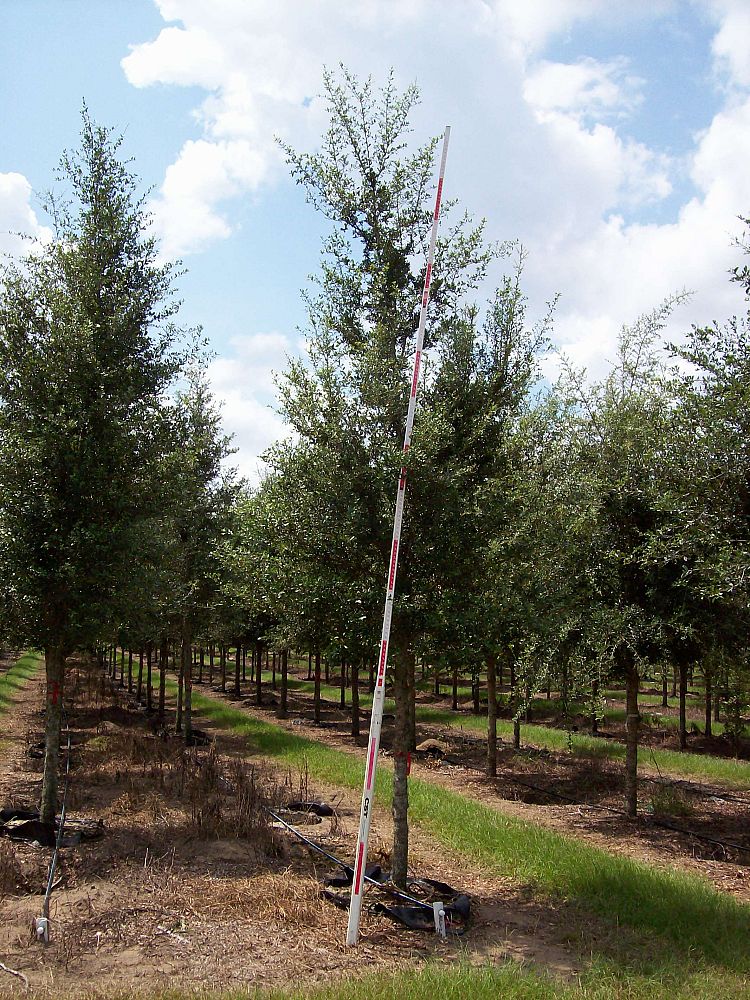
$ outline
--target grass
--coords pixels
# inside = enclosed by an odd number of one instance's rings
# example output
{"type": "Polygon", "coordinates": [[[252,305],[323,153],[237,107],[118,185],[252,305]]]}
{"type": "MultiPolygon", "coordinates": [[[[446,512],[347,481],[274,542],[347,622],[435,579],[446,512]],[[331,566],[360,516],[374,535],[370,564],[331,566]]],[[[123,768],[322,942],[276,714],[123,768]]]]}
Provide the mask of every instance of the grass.
{"type": "MultiPolygon", "coordinates": [[[[750,790],[750,762],[670,750],[642,748],[640,752],[640,765],[647,771],[713,782],[741,790],[750,790]]],[[[523,723],[522,728],[522,739],[525,745],[559,751],[572,751],[575,755],[622,760],[626,757],[624,743],[543,725],[523,723]]],[[[440,725],[482,733],[486,733],[486,717],[465,713],[457,714],[449,710],[417,705],[417,721],[427,724],[440,725]]],[[[340,691],[338,686],[321,684],[321,697],[334,704],[339,703],[340,691]]],[[[289,689],[311,694],[314,689],[313,681],[289,679],[289,689]]],[[[513,736],[513,723],[498,718],[498,737],[511,740],[513,736]]],[[[360,696],[360,706],[363,710],[371,708],[372,696],[363,692],[360,696]]],[[[623,721],[625,714],[622,710],[609,710],[607,718],[623,721]]],[[[385,703],[385,712],[394,712],[394,702],[388,698],[385,703]]],[[[665,717],[659,721],[677,725],[678,720],[665,717]]],[[[538,700],[539,707],[547,704],[546,700],[538,700]]],[[[722,729],[714,724],[716,734],[722,729]]],[[[262,679],[270,681],[270,673],[262,679]]]]}
{"type": "MultiPolygon", "coordinates": [[[[640,748],[641,766],[648,770],[671,775],[709,781],[744,790],[750,789],[750,762],[734,759],[660,749],[640,748]]],[[[561,751],[570,749],[575,754],[619,760],[625,759],[625,746],[620,742],[535,724],[522,724],[522,742],[527,745],[561,751]]],[[[486,732],[486,718],[470,715],[456,716],[453,712],[419,707],[416,714],[419,720],[482,733],[486,732]]],[[[498,720],[498,736],[511,740],[513,733],[513,722],[498,720]]]]}
{"type": "Polygon", "coordinates": [[[5,713],[14,700],[14,695],[23,688],[28,680],[33,677],[43,659],[42,654],[34,652],[25,652],[7,672],[0,677],[0,715],[5,713]]]}
{"type": "MultiPolygon", "coordinates": [[[[514,818],[421,779],[412,779],[410,786],[410,817],[440,845],[491,872],[529,885],[546,895],[571,902],[617,926],[625,926],[648,936],[657,935],[692,964],[722,968],[738,973],[750,973],[750,953],[746,947],[750,934],[750,908],[714,890],[706,881],[691,875],[657,870],[514,818]]],[[[357,790],[361,787],[363,762],[349,754],[296,735],[271,723],[251,717],[240,709],[195,693],[194,707],[221,727],[245,736],[257,751],[291,768],[306,767],[312,778],[357,790]]],[[[388,767],[378,769],[377,798],[386,807],[392,796],[392,773],[388,767]]]]}

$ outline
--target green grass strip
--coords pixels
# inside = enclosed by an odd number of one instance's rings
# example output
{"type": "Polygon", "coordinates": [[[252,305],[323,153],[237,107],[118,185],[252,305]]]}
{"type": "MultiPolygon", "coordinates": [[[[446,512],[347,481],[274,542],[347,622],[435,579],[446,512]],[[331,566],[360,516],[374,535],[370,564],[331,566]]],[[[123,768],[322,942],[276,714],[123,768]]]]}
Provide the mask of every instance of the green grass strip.
{"type": "MultiPolygon", "coordinates": [[[[707,755],[642,747],[639,754],[641,765],[663,774],[713,782],[742,790],[750,790],[750,762],[729,758],[712,757],[707,755]]],[[[559,751],[572,751],[575,755],[621,760],[625,760],[625,745],[619,741],[572,732],[550,726],[523,723],[522,728],[522,740],[525,745],[559,751]]],[[[417,705],[417,721],[426,724],[440,725],[486,734],[487,726],[486,717],[417,705]]],[[[321,684],[321,697],[338,706],[340,694],[338,687],[321,684]]],[[[289,689],[311,694],[315,688],[312,681],[289,679],[289,689]]],[[[499,737],[513,740],[513,722],[498,719],[497,728],[499,737]]],[[[364,692],[360,697],[360,706],[363,710],[371,708],[372,696],[364,692]]],[[[608,710],[607,717],[613,721],[624,719],[624,710],[608,710]]],[[[386,712],[394,712],[393,699],[387,699],[384,706],[386,712]]],[[[678,720],[665,717],[657,721],[677,726],[678,720]]],[[[724,728],[715,724],[716,734],[724,728]]],[[[541,699],[539,705],[549,704],[541,699]]]]}
{"type": "Polygon", "coordinates": [[[0,715],[5,713],[12,704],[15,696],[36,673],[43,660],[43,654],[35,652],[25,652],[7,672],[0,676],[0,715]]]}
{"type": "MultiPolygon", "coordinates": [[[[722,758],[684,752],[641,747],[639,754],[640,763],[649,769],[670,775],[709,781],[744,790],[750,789],[750,762],[731,758],[722,758]]],[[[554,750],[571,750],[574,754],[620,760],[625,759],[625,745],[617,741],[534,724],[522,724],[522,742],[527,745],[554,750]]],[[[483,717],[468,715],[457,716],[452,712],[427,708],[417,708],[418,720],[486,734],[487,722],[483,717]]],[[[498,720],[498,736],[512,740],[513,722],[498,720]]]]}
{"type": "MultiPolygon", "coordinates": [[[[612,922],[664,936],[685,956],[738,972],[750,972],[750,908],[717,891],[701,878],[676,872],[664,872],[517,819],[421,779],[410,780],[410,816],[439,843],[496,873],[526,882],[547,893],[575,901],[612,922]]],[[[193,706],[217,725],[247,737],[254,749],[292,768],[307,768],[312,778],[354,789],[361,788],[364,762],[343,751],[332,749],[247,714],[242,709],[193,693],[193,706]]],[[[377,780],[377,800],[389,806],[392,794],[392,773],[388,767],[380,767],[377,780]]]]}

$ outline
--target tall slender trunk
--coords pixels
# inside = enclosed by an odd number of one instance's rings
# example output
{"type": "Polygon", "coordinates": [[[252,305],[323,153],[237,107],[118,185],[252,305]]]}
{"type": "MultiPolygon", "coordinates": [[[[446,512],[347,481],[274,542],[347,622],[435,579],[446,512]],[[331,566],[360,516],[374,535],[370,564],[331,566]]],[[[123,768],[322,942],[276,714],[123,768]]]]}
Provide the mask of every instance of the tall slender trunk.
{"type": "Polygon", "coordinates": [[[260,642],[256,644],[256,704],[260,707],[262,704],[262,671],[263,647],[260,642]]]}
{"type": "Polygon", "coordinates": [[[54,824],[57,806],[60,735],[61,731],[65,673],[65,659],[61,646],[53,646],[45,648],[46,689],[45,732],[45,752],[40,804],[40,819],[43,824],[54,824]]]}
{"type": "Polygon", "coordinates": [[[341,662],[340,685],[340,709],[343,710],[346,708],[346,661],[342,658],[341,662]]]}
{"type": "Polygon", "coordinates": [[[321,657],[320,650],[316,648],[315,655],[314,680],[314,721],[318,724],[321,720],[321,706],[320,702],[321,674],[321,657]]]}
{"type": "Polygon", "coordinates": [[[159,668],[160,672],[159,681],[159,695],[158,710],[159,718],[163,719],[165,714],[166,678],[169,650],[167,638],[163,638],[160,645],[159,662],[159,668]]]}
{"type": "Polygon", "coordinates": [[[639,683],[639,675],[633,652],[624,648],[621,652],[621,661],[625,669],[626,689],[626,754],[625,777],[625,803],[627,814],[632,817],[637,816],[638,792],[638,749],[640,716],[638,703],[639,683]]]}
{"type": "Polygon", "coordinates": [[[435,663],[434,668],[434,694],[436,698],[440,698],[440,672],[439,663],[435,663]]]}
{"type": "Polygon", "coordinates": [[[214,666],[215,646],[212,642],[209,647],[209,668],[208,681],[210,687],[213,684],[214,674],[214,666]]]}
{"type": "Polygon", "coordinates": [[[452,674],[452,710],[457,712],[458,706],[458,666],[454,662],[452,674]]]}
{"type": "Polygon", "coordinates": [[[598,696],[599,684],[598,679],[593,679],[591,686],[591,696],[592,700],[591,717],[591,729],[592,735],[598,735],[598,696]]]}
{"type": "Polygon", "coordinates": [[[288,708],[287,704],[288,696],[288,649],[283,649],[280,654],[281,677],[280,696],[279,708],[277,713],[279,718],[286,718],[288,713],[288,708]]]}
{"type": "Polygon", "coordinates": [[[330,657],[326,655],[325,662],[325,681],[326,685],[330,685],[330,657]]]}
{"type": "Polygon", "coordinates": [[[312,659],[313,655],[312,650],[308,650],[308,667],[307,680],[309,681],[313,679],[312,664],[312,659]]]}
{"type": "Polygon", "coordinates": [[[375,666],[374,662],[370,659],[369,666],[368,688],[369,694],[373,694],[375,690],[375,666]]]}
{"type": "Polygon", "coordinates": [[[220,647],[220,664],[221,686],[221,690],[224,694],[226,691],[226,663],[227,655],[226,645],[222,643],[220,647]]]}
{"type": "Polygon", "coordinates": [[[276,651],[273,651],[272,656],[272,688],[275,692],[277,689],[277,655],[276,651]]]}
{"type": "Polygon", "coordinates": [[[152,672],[153,650],[153,643],[149,642],[147,645],[146,654],[147,669],[146,678],[146,696],[147,712],[151,713],[153,708],[152,701],[152,672]]]}
{"type": "Polygon", "coordinates": [[[703,670],[704,674],[705,692],[705,736],[710,738],[712,735],[712,671],[704,664],[703,670]]]}
{"type": "Polygon", "coordinates": [[[677,697],[678,675],[678,669],[676,664],[673,664],[672,681],[671,697],[673,698],[677,697]]]}
{"type": "Polygon", "coordinates": [[[351,664],[351,687],[352,691],[351,698],[351,734],[356,741],[360,735],[359,698],[359,661],[355,659],[351,664]]]}
{"type": "Polygon", "coordinates": [[[246,672],[247,650],[246,646],[243,645],[242,650],[242,681],[246,682],[247,679],[246,672]]]}
{"type": "Polygon", "coordinates": [[[204,677],[205,657],[205,649],[201,644],[199,651],[199,670],[198,683],[202,685],[204,677]]]}
{"type": "Polygon", "coordinates": [[[182,668],[184,693],[183,697],[184,701],[183,713],[184,717],[184,731],[186,744],[191,744],[193,735],[192,718],[192,671],[193,667],[192,630],[189,621],[184,620],[182,630],[182,668]]]}
{"type": "Polygon", "coordinates": [[[661,704],[664,708],[668,707],[668,679],[666,669],[664,669],[662,676],[662,700],[661,704]]]}
{"type": "Polygon", "coordinates": [[[241,688],[240,684],[241,678],[242,653],[240,643],[237,642],[235,653],[234,691],[234,695],[239,699],[241,696],[241,688]]]}
{"type": "Polygon", "coordinates": [[[393,751],[394,764],[393,785],[393,845],[391,863],[391,877],[395,885],[405,888],[408,869],[408,772],[409,738],[409,691],[407,657],[407,652],[403,644],[398,643],[395,648],[394,671],[395,723],[393,751]]]}
{"type": "MultiPolygon", "coordinates": [[[[180,649],[179,665],[178,670],[178,685],[177,704],[175,726],[175,731],[179,733],[183,731],[183,713],[184,691],[184,662],[182,653],[182,649],[180,649]]],[[[174,664],[177,668],[177,663],[174,664]]]]}
{"type": "Polygon", "coordinates": [[[120,652],[120,668],[119,687],[124,689],[125,658],[125,650],[123,646],[120,652]]]}
{"type": "Polygon", "coordinates": [[[142,703],[143,681],[144,650],[142,646],[139,651],[139,663],[137,679],[136,699],[139,705],[142,703]]]}
{"type": "Polygon", "coordinates": [[[480,714],[480,683],[479,670],[477,666],[475,666],[472,671],[472,690],[473,710],[473,714],[478,715],[480,714]]]}
{"type": "Polygon", "coordinates": [[[488,705],[488,736],[487,759],[487,775],[494,778],[497,773],[497,702],[496,679],[496,658],[494,651],[486,654],[487,691],[488,705]]]}
{"type": "Polygon", "coordinates": [[[682,660],[678,663],[679,671],[679,746],[681,751],[685,750],[687,746],[687,731],[686,708],[687,682],[687,663],[682,660]]]}
{"type": "Polygon", "coordinates": [[[407,689],[408,731],[407,735],[408,745],[407,749],[411,751],[416,750],[416,656],[412,649],[406,650],[407,689]]]}
{"type": "Polygon", "coordinates": [[[133,688],[133,654],[132,649],[128,651],[128,692],[132,694],[133,688]]]}

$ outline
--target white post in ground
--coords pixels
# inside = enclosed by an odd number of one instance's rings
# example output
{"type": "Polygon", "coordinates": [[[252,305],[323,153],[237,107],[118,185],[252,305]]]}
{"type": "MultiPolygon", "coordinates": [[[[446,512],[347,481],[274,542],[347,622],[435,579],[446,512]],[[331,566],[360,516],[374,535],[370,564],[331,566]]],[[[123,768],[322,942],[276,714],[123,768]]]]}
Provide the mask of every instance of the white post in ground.
{"type": "MultiPolygon", "coordinates": [[[[385,692],[385,681],[387,660],[406,484],[407,471],[405,464],[401,468],[397,493],[395,515],[376,683],[373,699],[358,840],[355,855],[346,944],[351,946],[357,943],[359,929],[369,833],[374,793],[385,692]]],[[[420,314],[403,449],[404,455],[408,452],[413,428],[418,381],[422,354],[431,276],[438,226],[450,130],[447,125],[444,135],[435,205],[420,314]]]]}

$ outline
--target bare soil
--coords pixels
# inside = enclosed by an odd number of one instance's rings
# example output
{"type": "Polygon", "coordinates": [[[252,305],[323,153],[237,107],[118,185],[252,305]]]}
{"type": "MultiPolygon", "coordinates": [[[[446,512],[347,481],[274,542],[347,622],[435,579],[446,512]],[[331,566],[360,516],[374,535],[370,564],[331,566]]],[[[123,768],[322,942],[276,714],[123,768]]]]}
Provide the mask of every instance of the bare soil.
{"type": "MultiPolygon", "coordinates": [[[[567,977],[581,969],[581,955],[571,942],[571,909],[542,903],[526,889],[467,866],[463,858],[445,856],[415,830],[410,861],[419,874],[439,878],[471,893],[474,903],[472,925],[463,937],[443,942],[434,935],[409,931],[365,909],[362,942],[356,950],[344,947],[346,915],[322,898],[320,876],[333,868],[286,831],[269,826],[259,804],[287,802],[290,797],[324,798],[336,805],[335,816],[309,827],[312,838],[338,857],[351,857],[358,821],[359,795],[319,785],[313,789],[306,774],[289,774],[248,755],[246,742],[223,732],[210,732],[216,741],[208,747],[186,750],[182,741],[149,717],[123,692],[112,690],[80,663],[70,669],[71,779],[67,803],[70,817],[101,823],[100,836],[61,849],[57,884],[51,897],[51,942],[46,946],[36,941],[31,928],[41,909],[52,850],[0,838],[0,964],[0,996],[22,996],[25,983],[7,969],[22,974],[34,996],[102,996],[118,992],[151,993],[169,987],[199,989],[312,984],[434,960],[454,962],[459,954],[477,963],[517,958],[567,977]]],[[[0,804],[33,808],[39,796],[42,761],[27,752],[43,735],[43,678],[41,672],[18,696],[3,720],[3,745],[0,751],[0,804]]],[[[371,858],[388,864],[388,816],[374,817],[371,858]]]]}

